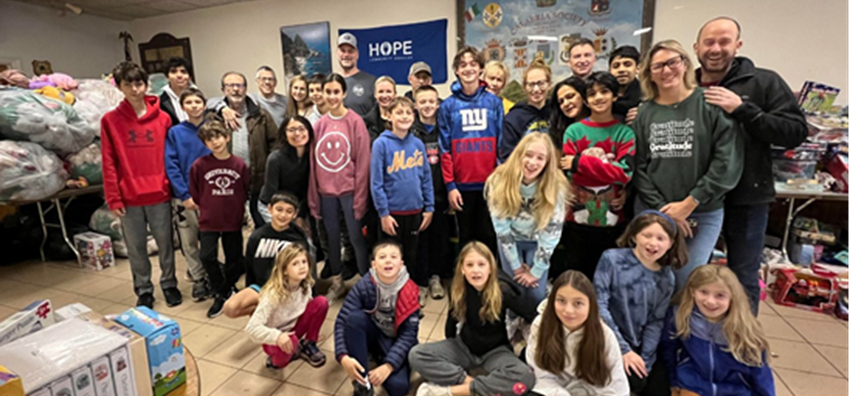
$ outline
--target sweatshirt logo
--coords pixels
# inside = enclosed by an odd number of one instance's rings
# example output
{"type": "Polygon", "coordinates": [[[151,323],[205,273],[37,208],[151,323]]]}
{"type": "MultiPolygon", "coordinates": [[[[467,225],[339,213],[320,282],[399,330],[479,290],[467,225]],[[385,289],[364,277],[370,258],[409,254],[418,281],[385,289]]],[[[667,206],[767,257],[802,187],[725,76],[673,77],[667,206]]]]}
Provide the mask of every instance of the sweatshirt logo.
{"type": "Polygon", "coordinates": [[[318,142],[315,151],[316,161],[319,166],[327,172],[336,173],[340,171],[347,166],[350,161],[350,156],[351,146],[349,140],[344,134],[335,131],[327,134],[318,142]]]}
{"type": "Polygon", "coordinates": [[[428,160],[431,165],[435,165],[439,163],[439,144],[435,142],[431,143],[426,143],[425,145],[426,149],[426,153],[428,160]]]}
{"type": "Polygon", "coordinates": [[[211,195],[216,196],[230,196],[234,195],[234,190],[230,187],[236,184],[241,177],[239,173],[231,169],[218,168],[220,169],[214,169],[208,172],[204,175],[204,179],[210,184],[214,186],[211,192],[211,195]]]}
{"type": "Polygon", "coordinates": [[[136,144],[153,143],[154,141],[153,137],[153,133],[150,129],[145,131],[144,135],[140,135],[134,130],[130,130],[128,133],[129,137],[128,139],[129,143],[136,144]],[[136,141],[141,138],[144,138],[144,141],[140,142],[136,141]]]}
{"type": "Polygon", "coordinates": [[[694,121],[687,117],[685,120],[673,120],[661,123],[654,123],[650,124],[649,148],[653,159],[660,158],[689,158],[693,156],[694,133],[694,121]]]}
{"type": "Polygon", "coordinates": [[[459,110],[462,118],[462,129],[464,132],[481,131],[486,130],[488,126],[487,112],[487,108],[479,108],[477,109],[463,109],[459,110]]]}
{"type": "Polygon", "coordinates": [[[387,173],[391,174],[400,170],[404,170],[415,167],[422,167],[424,164],[424,159],[423,154],[420,150],[416,150],[413,155],[413,156],[405,158],[405,149],[394,153],[393,161],[391,165],[387,167],[387,173]]]}
{"type": "Polygon", "coordinates": [[[275,258],[279,252],[291,243],[291,242],[283,240],[266,238],[262,238],[259,243],[254,257],[258,259],[265,258],[275,258]]]}

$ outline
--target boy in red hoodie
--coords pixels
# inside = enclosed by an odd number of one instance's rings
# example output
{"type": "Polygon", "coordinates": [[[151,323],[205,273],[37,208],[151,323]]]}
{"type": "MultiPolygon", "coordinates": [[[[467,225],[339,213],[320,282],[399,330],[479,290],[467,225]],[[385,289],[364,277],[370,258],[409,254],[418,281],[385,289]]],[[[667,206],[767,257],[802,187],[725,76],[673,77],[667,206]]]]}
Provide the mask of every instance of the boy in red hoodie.
{"type": "Polygon", "coordinates": [[[101,122],[102,157],[104,194],[109,209],[120,218],[133,276],[134,290],[138,298],[136,305],[152,308],[154,301],[151,277],[151,265],[147,251],[147,232],[148,226],[157,242],[161,272],[160,284],[168,306],[172,307],[182,303],[182,296],[177,287],[173,247],[172,220],[170,201],[170,187],[165,170],[164,154],[167,131],[171,124],[169,115],[161,111],[158,97],[145,95],[148,87],[148,76],[144,69],[131,62],[121,62],[113,69],[113,79],[126,98],[117,107],[104,115],[101,122]]]}

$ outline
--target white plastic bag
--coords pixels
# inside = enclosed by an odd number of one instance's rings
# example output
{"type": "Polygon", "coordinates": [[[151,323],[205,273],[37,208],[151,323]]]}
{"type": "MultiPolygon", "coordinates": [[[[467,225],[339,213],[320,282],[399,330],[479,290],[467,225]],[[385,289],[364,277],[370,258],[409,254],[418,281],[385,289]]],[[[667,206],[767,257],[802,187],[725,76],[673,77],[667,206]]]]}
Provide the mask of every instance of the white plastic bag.
{"type": "Polygon", "coordinates": [[[8,140],[0,140],[0,201],[31,201],[44,199],[58,192],[64,188],[67,175],[62,162],[56,155],[37,144],[29,142],[16,142],[8,140]]]}
{"type": "Polygon", "coordinates": [[[62,102],[36,94],[32,91],[15,88],[0,88],[0,137],[18,141],[28,141],[40,144],[46,148],[63,154],[74,153],[89,145],[99,133],[99,124],[96,128],[79,115],[74,108],[62,102]]]}

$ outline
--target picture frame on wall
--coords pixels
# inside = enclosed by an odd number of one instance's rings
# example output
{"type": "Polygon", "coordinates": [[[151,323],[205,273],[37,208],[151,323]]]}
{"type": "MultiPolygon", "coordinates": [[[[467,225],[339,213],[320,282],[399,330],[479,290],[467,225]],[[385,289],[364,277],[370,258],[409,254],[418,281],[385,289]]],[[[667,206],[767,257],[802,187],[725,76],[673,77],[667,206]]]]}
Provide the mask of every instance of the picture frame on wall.
{"type": "Polygon", "coordinates": [[[190,40],[188,37],[181,38],[177,38],[170,34],[166,33],[160,33],[152,37],[150,41],[138,45],[142,67],[150,74],[159,73],[167,74],[167,62],[170,57],[181,57],[186,59],[189,63],[189,75],[195,76],[194,72],[190,40]]]}
{"type": "Polygon", "coordinates": [[[284,75],[287,82],[297,75],[309,77],[316,73],[328,75],[332,72],[332,63],[330,37],[330,25],[328,21],[286,26],[280,27],[280,33],[284,66],[284,75]]]}
{"type": "Polygon", "coordinates": [[[459,46],[470,45],[483,52],[486,61],[501,60],[511,71],[502,94],[509,99],[516,101],[525,97],[521,85],[522,73],[536,56],[541,56],[553,71],[553,81],[560,81],[570,76],[568,47],[571,43],[581,38],[587,38],[594,42],[597,59],[594,70],[607,70],[609,56],[618,46],[629,45],[636,47],[643,53],[649,49],[652,43],[652,29],[654,21],[655,0],[614,1],[610,0],[456,0],[459,46]]]}

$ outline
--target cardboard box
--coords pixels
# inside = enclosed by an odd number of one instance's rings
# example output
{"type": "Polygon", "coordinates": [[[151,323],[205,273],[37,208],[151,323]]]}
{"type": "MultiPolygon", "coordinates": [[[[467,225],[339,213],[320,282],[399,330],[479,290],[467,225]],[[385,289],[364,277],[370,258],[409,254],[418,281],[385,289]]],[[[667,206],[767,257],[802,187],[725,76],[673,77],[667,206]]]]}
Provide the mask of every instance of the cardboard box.
{"type": "Polygon", "coordinates": [[[113,252],[111,239],[108,236],[92,232],[85,232],[74,236],[74,244],[77,248],[80,254],[82,267],[99,271],[115,265],[115,260],[113,252]]]}
{"type": "Polygon", "coordinates": [[[87,365],[71,373],[72,382],[76,396],[96,396],[93,377],[91,368],[87,365]]]}
{"type": "Polygon", "coordinates": [[[74,393],[71,376],[65,376],[50,384],[50,390],[53,396],[74,396],[74,393]]]}
{"type": "Polygon", "coordinates": [[[84,315],[93,311],[85,305],[81,303],[73,303],[60,308],[55,310],[55,318],[57,322],[60,322],[69,319],[73,317],[78,317],[85,320],[84,315]]]}
{"type": "Polygon", "coordinates": [[[38,331],[55,323],[52,307],[49,300],[40,300],[32,303],[19,312],[13,315],[0,323],[0,345],[3,345],[34,332],[38,331]]]}
{"type": "Polygon", "coordinates": [[[850,180],[848,180],[848,156],[845,154],[836,153],[830,158],[826,164],[826,171],[835,178],[840,192],[848,193],[848,184],[850,180]]]}
{"type": "Polygon", "coordinates": [[[136,396],[136,388],[134,375],[132,367],[132,362],[128,351],[125,346],[109,354],[110,364],[116,391],[116,396],[136,396]]]}
{"type": "Polygon", "coordinates": [[[177,323],[169,318],[145,307],[136,307],[128,310],[116,317],[115,321],[142,336],[146,341],[150,371],[149,372],[154,396],[162,396],[186,382],[185,356],[184,358],[180,329],[177,323]]]}
{"type": "Polygon", "coordinates": [[[19,376],[18,376],[5,367],[0,366],[0,396],[23,396],[25,395],[23,386],[19,376]]]}
{"type": "Polygon", "coordinates": [[[94,376],[95,388],[97,396],[115,396],[115,389],[112,377],[109,360],[107,356],[102,357],[94,360],[90,366],[94,376]]]}

